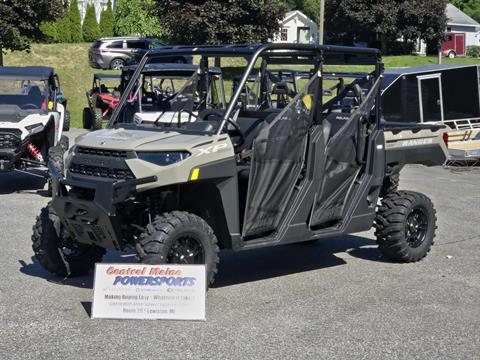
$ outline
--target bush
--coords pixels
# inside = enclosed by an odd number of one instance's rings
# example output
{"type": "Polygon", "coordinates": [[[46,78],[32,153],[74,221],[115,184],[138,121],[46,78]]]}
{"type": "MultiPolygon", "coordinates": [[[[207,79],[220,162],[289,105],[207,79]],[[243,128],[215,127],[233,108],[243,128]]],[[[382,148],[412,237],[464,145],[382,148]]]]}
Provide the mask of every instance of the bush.
{"type": "Polygon", "coordinates": [[[480,58],[480,46],[479,46],[473,45],[475,46],[467,46],[467,56],[469,57],[476,58],[480,58]]]}
{"type": "Polygon", "coordinates": [[[71,0],[68,15],[70,24],[71,42],[78,43],[83,41],[82,31],[81,20],[80,12],[78,8],[78,4],[77,0],[71,0]]]}
{"type": "Polygon", "coordinates": [[[82,29],[84,41],[89,42],[94,41],[100,37],[98,24],[96,19],[95,10],[93,5],[89,4],[87,7],[82,29]]]}
{"type": "Polygon", "coordinates": [[[56,22],[45,22],[47,23],[42,23],[40,26],[40,31],[42,32],[43,36],[43,40],[47,43],[57,43],[58,41],[58,34],[57,29],[56,22]]]}
{"type": "Polygon", "coordinates": [[[112,5],[110,0],[108,0],[107,7],[105,10],[103,10],[101,14],[99,27],[101,36],[104,37],[110,37],[114,35],[114,17],[112,9],[112,5]]]}
{"type": "Polygon", "coordinates": [[[64,43],[70,43],[72,40],[70,21],[68,14],[56,21],[57,35],[57,42],[64,43]]]}

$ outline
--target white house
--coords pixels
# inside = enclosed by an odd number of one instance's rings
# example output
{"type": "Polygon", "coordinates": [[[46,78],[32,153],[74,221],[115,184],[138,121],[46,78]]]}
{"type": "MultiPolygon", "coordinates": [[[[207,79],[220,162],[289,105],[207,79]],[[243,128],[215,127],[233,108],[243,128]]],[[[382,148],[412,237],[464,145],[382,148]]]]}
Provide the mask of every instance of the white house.
{"type": "MultiPolygon", "coordinates": [[[[461,34],[460,36],[464,37],[464,42],[463,46],[466,50],[466,47],[474,45],[480,45],[480,24],[475,20],[450,3],[446,6],[447,23],[446,34],[453,35],[450,33],[461,34]]],[[[425,55],[427,50],[426,42],[418,40],[416,44],[416,52],[425,55]]],[[[449,35],[447,37],[447,42],[452,40],[449,35]]]]}
{"type": "MultiPolygon", "coordinates": [[[[101,12],[107,7],[108,1],[109,0],[78,0],[78,5],[80,12],[82,23],[85,16],[86,12],[87,5],[92,4],[94,5],[97,19],[97,22],[101,21],[100,20],[101,12]]],[[[115,9],[116,2],[115,0],[111,0],[113,10],[114,9],[115,9]]]]}
{"type": "Polygon", "coordinates": [[[318,43],[318,27],[316,23],[300,11],[295,10],[287,13],[284,18],[280,21],[280,30],[272,41],[276,43],[318,43]]]}
{"type": "Polygon", "coordinates": [[[448,19],[446,33],[465,33],[465,42],[466,46],[476,45],[480,45],[480,24],[469,16],[453,5],[448,3],[447,6],[446,11],[448,19]]]}

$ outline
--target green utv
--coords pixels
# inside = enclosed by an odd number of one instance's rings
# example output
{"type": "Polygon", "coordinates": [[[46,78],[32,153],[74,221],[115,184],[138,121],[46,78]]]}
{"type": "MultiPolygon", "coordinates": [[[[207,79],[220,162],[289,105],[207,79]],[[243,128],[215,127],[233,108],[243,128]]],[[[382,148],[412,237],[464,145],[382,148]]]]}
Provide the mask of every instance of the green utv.
{"type": "MultiPolygon", "coordinates": [[[[380,195],[387,167],[380,87],[383,70],[379,51],[371,49],[295,44],[268,44],[264,45],[188,46],[164,48],[148,52],[133,74],[106,129],[89,133],[77,139],[66,160],[66,174],[57,173],[52,166],[54,195],[50,204],[42,210],[34,227],[33,248],[37,258],[46,269],[61,276],[85,274],[100,260],[107,249],[136,251],[139,261],[150,264],[174,263],[185,264],[206,264],[209,284],[213,282],[221,249],[241,250],[315,240],[335,235],[365,231],[375,226],[380,251],[393,261],[410,262],[421,260],[430,249],[435,235],[436,217],[432,202],[423,194],[407,191],[392,192],[380,195]],[[163,56],[195,56],[200,59],[198,70],[174,97],[157,108],[159,120],[168,112],[172,114],[169,121],[134,122],[142,110],[142,69],[163,56]],[[246,109],[241,103],[242,93],[251,75],[260,76],[259,97],[265,97],[268,92],[264,79],[269,69],[298,66],[309,74],[299,85],[296,94],[284,108],[261,106],[246,109]],[[208,74],[209,64],[230,57],[248,60],[243,75],[225,108],[215,103],[208,74]],[[349,82],[334,95],[328,90],[330,79],[324,76],[325,66],[339,68],[365,64],[370,71],[351,74],[349,82]]],[[[442,164],[446,157],[438,155],[438,164],[442,164]]]]}

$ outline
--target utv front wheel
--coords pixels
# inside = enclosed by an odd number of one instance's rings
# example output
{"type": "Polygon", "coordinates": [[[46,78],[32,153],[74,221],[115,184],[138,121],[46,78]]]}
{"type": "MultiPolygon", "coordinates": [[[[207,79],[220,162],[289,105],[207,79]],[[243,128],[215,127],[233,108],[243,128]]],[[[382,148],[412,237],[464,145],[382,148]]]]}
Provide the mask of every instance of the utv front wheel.
{"type": "Polygon", "coordinates": [[[50,206],[48,206],[42,209],[33,228],[32,243],[32,247],[36,258],[45,269],[54,274],[64,277],[69,276],[78,276],[86,274],[93,268],[96,262],[100,262],[106,250],[96,246],[80,244],[73,242],[68,235],[68,233],[63,227],[58,217],[50,206]]]}
{"type": "MultiPolygon", "coordinates": [[[[65,152],[64,147],[67,146],[68,148],[68,138],[62,136],[62,139],[59,145],[51,147],[48,152],[48,161],[52,161],[54,165],[56,170],[62,175],[64,171],[64,154],[65,152]]],[[[48,170],[48,188],[47,192],[48,196],[52,197],[52,174],[48,170]]]]}
{"type": "Polygon", "coordinates": [[[63,129],[61,130],[65,131],[69,131],[70,129],[70,124],[71,120],[70,113],[68,110],[65,110],[64,116],[63,129]]]}
{"type": "Polygon", "coordinates": [[[218,254],[219,250],[216,237],[213,231],[206,221],[196,215],[186,212],[178,211],[174,211],[156,217],[154,221],[146,227],[145,231],[141,235],[136,245],[136,249],[140,262],[148,264],[163,264],[167,263],[176,264],[205,264],[207,269],[207,285],[213,283],[214,277],[217,271],[217,266],[219,259],[218,254]]]}
{"type": "Polygon", "coordinates": [[[375,221],[376,236],[380,251],[387,257],[395,261],[402,262],[415,262],[420,260],[426,256],[434,242],[436,226],[436,212],[430,199],[426,196],[419,193],[408,191],[401,191],[391,194],[382,199],[375,221]]]}

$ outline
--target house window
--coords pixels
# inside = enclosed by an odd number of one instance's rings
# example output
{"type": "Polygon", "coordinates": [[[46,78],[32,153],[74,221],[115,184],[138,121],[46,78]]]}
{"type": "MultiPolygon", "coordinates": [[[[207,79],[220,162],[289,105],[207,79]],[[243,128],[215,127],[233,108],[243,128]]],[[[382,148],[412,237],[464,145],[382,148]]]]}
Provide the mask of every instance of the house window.
{"type": "Polygon", "coordinates": [[[288,41],[288,29],[286,28],[282,28],[281,31],[281,35],[280,40],[283,41],[288,41]]]}

